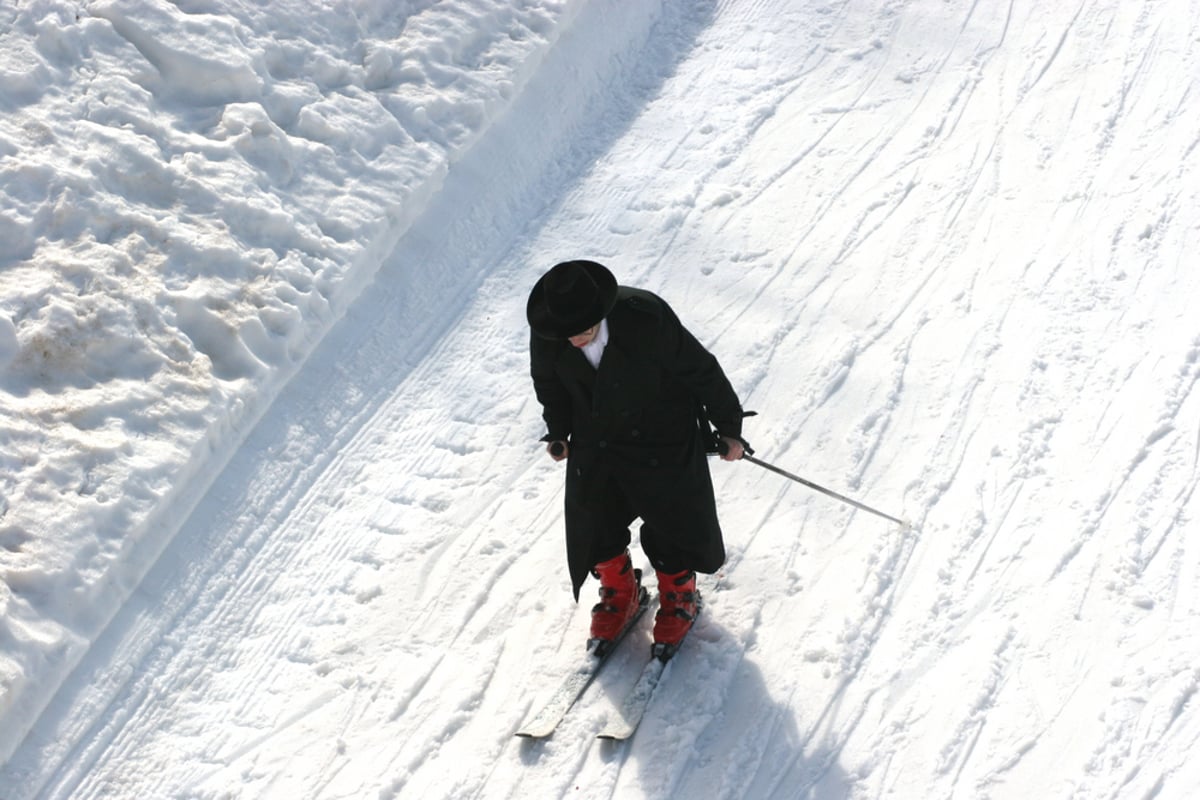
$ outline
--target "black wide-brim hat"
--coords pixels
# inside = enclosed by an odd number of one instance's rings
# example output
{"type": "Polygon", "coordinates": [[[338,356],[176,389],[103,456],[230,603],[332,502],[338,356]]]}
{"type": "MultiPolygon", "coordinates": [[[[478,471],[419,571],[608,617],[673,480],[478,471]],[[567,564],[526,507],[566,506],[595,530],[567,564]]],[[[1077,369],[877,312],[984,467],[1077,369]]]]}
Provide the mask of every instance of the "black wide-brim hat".
{"type": "Polygon", "coordinates": [[[527,319],[535,334],[547,339],[564,339],[582,333],[598,323],[610,313],[617,301],[617,282],[612,273],[601,264],[586,260],[573,260],[557,264],[544,274],[533,287],[527,303],[527,319]]]}

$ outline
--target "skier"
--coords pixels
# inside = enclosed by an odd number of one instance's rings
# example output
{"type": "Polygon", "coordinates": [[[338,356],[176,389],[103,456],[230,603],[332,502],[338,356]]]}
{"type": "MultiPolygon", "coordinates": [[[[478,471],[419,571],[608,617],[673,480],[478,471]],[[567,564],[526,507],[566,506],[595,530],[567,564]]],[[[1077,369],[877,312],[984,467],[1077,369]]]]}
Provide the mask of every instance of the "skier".
{"type": "Polygon", "coordinates": [[[723,458],[730,462],[742,457],[746,443],[741,437],[744,410],[718,362],[681,323],[666,301],[647,291],[619,285],[607,267],[589,260],[574,260],[556,264],[535,283],[526,307],[531,332],[531,375],[548,431],[542,440],[554,461],[566,460],[565,517],[568,568],[576,601],[589,570],[600,582],[600,602],[592,610],[590,645],[615,639],[638,610],[641,571],[632,568],[630,524],[641,517],[641,546],[657,573],[661,604],[654,624],[654,642],[676,648],[693,624],[699,607],[695,572],[713,573],[724,563],[725,553],[706,456],[712,424],[725,444],[723,458]]]}

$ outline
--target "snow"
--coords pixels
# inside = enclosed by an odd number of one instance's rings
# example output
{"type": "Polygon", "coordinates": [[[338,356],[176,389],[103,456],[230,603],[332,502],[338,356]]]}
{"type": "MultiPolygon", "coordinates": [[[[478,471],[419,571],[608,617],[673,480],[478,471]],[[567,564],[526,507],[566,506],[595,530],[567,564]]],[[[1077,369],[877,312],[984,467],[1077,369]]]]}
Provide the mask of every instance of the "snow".
{"type": "Polygon", "coordinates": [[[1198,790],[1200,552],[1192,541],[1200,466],[1199,185],[1200,10],[1185,0],[976,3],[965,0],[645,0],[441,0],[241,3],[236,0],[40,0],[0,8],[0,765],[0,798],[199,797],[1193,798],[1198,790]],[[712,464],[730,556],[703,616],[630,743],[594,740],[648,654],[649,618],[549,741],[519,741],[511,733],[581,655],[589,602],[572,603],[561,550],[561,468],[540,452],[542,425],[528,379],[524,296],[544,268],[575,256],[605,261],[623,282],[660,292],[725,366],[753,417],[745,432],[761,458],[914,523],[904,529],[749,464],[712,464]]]}

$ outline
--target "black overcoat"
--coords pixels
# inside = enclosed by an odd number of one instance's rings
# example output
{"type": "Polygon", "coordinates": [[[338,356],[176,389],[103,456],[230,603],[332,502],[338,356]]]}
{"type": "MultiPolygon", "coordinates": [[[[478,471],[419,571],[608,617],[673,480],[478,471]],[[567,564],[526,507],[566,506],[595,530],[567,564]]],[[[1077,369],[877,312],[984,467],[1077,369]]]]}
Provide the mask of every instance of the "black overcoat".
{"type": "Polygon", "coordinates": [[[706,442],[697,418],[703,411],[722,436],[741,437],[742,409],[737,396],[716,359],[683,326],[667,302],[647,291],[619,286],[617,302],[607,318],[609,337],[598,369],[593,368],[581,351],[566,341],[531,336],[531,373],[548,431],[544,441],[569,441],[565,495],[565,514],[568,566],[576,599],[589,569],[602,558],[615,554],[596,552],[605,506],[614,502],[613,492],[620,492],[644,523],[642,546],[656,567],[667,566],[714,573],[724,561],[724,548],[705,451],[706,442]],[[654,543],[647,542],[647,528],[654,532],[654,543]]]}

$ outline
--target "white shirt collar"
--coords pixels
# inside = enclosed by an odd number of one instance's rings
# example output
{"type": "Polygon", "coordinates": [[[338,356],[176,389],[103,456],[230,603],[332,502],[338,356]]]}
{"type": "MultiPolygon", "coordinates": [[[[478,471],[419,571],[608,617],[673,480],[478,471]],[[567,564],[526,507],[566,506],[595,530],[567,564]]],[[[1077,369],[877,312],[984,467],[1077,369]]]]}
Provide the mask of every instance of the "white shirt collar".
{"type": "Polygon", "coordinates": [[[593,368],[598,369],[601,358],[609,338],[609,333],[606,319],[602,319],[599,324],[599,328],[594,338],[586,345],[581,350],[593,368]]]}

